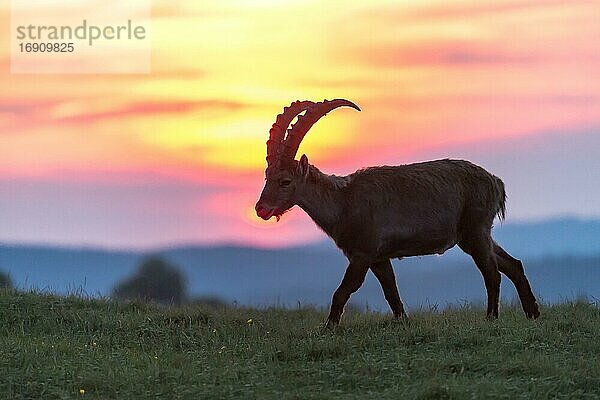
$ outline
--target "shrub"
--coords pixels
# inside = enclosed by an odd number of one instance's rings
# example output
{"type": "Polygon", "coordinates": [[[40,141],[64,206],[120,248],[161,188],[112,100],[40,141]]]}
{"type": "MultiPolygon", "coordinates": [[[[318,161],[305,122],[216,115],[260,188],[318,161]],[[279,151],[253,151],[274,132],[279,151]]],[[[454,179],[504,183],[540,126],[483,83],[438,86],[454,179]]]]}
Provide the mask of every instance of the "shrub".
{"type": "Polygon", "coordinates": [[[173,266],[169,262],[158,256],[151,256],[141,263],[135,275],[128,279],[118,284],[113,290],[113,297],[123,300],[131,300],[152,301],[163,305],[172,304],[180,304],[186,300],[186,285],[184,277],[177,267],[173,266]]]}
{"type": "Polygon", "coordinates": [[[12,283],[10,278],[6,273],[0,272],[0,289],[5,288],[13,288],[12,283]]]}

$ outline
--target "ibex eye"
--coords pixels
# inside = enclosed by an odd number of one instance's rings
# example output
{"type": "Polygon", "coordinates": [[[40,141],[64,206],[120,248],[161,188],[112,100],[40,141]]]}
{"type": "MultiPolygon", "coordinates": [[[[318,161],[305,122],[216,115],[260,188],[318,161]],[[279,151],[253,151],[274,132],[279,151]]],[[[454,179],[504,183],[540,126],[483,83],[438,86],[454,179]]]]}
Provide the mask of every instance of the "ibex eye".
{"type": "Polygon", "coordinates": [[[279,184],[280,184],[281,187],[285,187],[290,185],[291,184],[291,180],[289,179],[285,179],[281,180],[279,184]]]}

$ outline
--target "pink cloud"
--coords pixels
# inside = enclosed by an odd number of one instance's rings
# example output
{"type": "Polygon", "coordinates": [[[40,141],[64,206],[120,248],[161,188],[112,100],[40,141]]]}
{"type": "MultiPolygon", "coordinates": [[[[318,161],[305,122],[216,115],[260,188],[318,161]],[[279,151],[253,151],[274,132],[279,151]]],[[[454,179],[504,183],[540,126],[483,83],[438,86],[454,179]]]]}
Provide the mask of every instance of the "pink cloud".
{"type": "Polygon", "coordinates": [[[536,61],[535,57],[528,53],[519,54],[514,51],[499,49],[496,44],[470,41],[435,41],[437,42],[387,45],[366,48],[357,53],[358,58],[371,65],[382,67],[391,67],[436,66],[441,68],[456,66],[476,66],[512,64],[514,65],[532,63],[536,61]]]}
{"type": "Polygon", "coordinates": [[[462,2],[426,5],[420,5],[412,7],[390,7],[386,6],[367,12],[366,15],[389,23],[397,23],[427,20],[441,20],[458,19],[462,20],[492,16],[497,17],[502,15],[549,10],[558,7],[582,8],[593,5],[592,1],[582,1],[566,2],[562,0],[539,0],[534,2],[525,0],[510,0],[499,2],[462,2]]]}

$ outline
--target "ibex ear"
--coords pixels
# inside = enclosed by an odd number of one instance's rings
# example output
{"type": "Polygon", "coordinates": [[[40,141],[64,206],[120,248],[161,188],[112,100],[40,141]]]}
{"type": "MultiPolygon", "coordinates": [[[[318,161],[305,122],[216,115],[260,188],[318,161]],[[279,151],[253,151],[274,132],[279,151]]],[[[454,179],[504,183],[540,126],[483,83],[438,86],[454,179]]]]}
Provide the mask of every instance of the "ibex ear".
{"type": "Polygon", "coordinates": [[[309,164],[307,156],[303,154],[300,159],[297,166],[296,174],[301,177],[306,178],[308,174],[309,170],[309,164]]]}

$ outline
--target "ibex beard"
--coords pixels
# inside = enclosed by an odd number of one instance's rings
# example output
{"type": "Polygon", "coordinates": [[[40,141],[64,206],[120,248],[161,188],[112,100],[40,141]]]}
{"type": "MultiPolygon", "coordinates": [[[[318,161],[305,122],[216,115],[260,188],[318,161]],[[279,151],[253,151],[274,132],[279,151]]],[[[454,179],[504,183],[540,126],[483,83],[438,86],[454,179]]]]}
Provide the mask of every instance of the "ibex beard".
{"type": "Polygon", "coordinates": [[[255,207],[257,215],[265,221],[274,216],[278,218],[295,205],[300,206],[326,234],[332,238],[348,259],[349,263],[341,283],[333,295],[327,326],[332,327],[339,323],[344,307],[352,293],[360,288],[370,268],[381,285],[386,299],[395,317],[400,318],[406,315],[399,294],[390,259],[442,253],[456,245],[472,257],[483,277],[487,294],[487,318],[494,319],[498,317],[501,272],[512,281],[516,288],[526,316],[533,319],[540,315],[538,305],[520,261],[506,252],[491,236],[492,225],[495,218],[504,219],[506,196],[503,181],[482,168],[467,161],[446,159],[405,165],[372,167],[359,170],[347,176],[326,175],[309,163],[306,154],[295,160],[298,147],[308,131],[322,116],[336,108],[344,106],[360,111],[359,107],[348,100],[337,99],[323,102],[295,101],[278,115],[271,129],[267,145],[267,164],[265,186],[255,207]],[[287,129],[296,116],[298,121],[287,129]]]}

